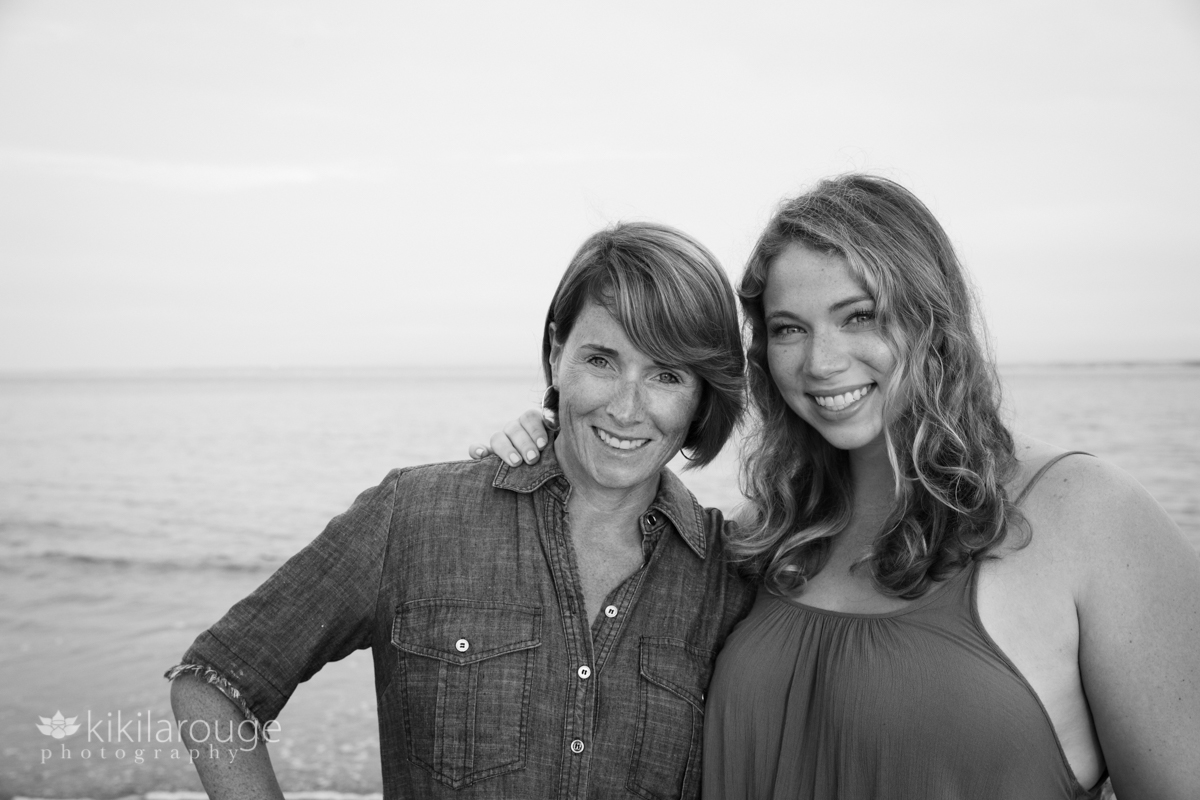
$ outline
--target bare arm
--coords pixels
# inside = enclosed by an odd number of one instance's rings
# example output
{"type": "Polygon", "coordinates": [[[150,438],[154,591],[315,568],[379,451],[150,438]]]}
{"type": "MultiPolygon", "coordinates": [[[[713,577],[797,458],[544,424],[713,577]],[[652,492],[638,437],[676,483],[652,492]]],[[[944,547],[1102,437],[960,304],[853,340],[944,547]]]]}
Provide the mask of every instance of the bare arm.
{"type": "Polygon", "coordinates": [[[245,721],[240,709],[217,688],[192,674],[181,674],[171,683],[171,701],[176,718],[180,725],[180,734],[193,757],[193,761],[204,787],[210,798],[238,798],[282,800],[283,795],[278,783],[262,735],[250,742],[249,724],[240,725],[245,721]],[[232,738],[232,742],[216,743],[213,726],[220,726],[222,739],[232,738]],[[204,721],[205,725],[191,726],[191,721],[204,721]],[[239,735],[230,735],[229,730],[237,731],[239,735]]]}
{"type": "Polygon", "coordinates": [[[472,444],[469,449],[469,456],[474,459],[479,459],[491,454],[495,454],[514,466],[520,464],[522,460],[530,464],[536,463],[540,456],[540,450],[545,447],[548,441],[548,434],[544,426],[541,413],[538,409],[528,409],[517,419],[507,424],[502,430],[492,435],[489,445],[472,444]]]}
{"type": "Polygon", "coordinates": [[[1086,566],[1076,599],[1080,628],[1080,669],[1086,695],[1117,797],[1123,800],[1186,798],[1200,797],[1200,558],[1160,506],[1131,477],[1101,462],[1093,462],[1076,480],[1072,493],[1079,502],[1081,539],[1087,542],[1078,555],[1086,566]]]}

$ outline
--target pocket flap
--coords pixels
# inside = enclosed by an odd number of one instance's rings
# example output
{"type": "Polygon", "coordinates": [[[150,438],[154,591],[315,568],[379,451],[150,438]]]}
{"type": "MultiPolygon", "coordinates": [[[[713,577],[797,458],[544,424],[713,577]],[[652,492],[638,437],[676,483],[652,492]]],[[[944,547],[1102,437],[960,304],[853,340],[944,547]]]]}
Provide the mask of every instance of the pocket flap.
{"type": "Polygon", "coordinates": [[[406,602],[399,607],[393,625],[392,644],[401,650],[459,665],[464,665],[512,652],[540,646],[542,610],[538,607],[493,602],[458,599],[424,599],[406,602]]]}
{"type": "Polygon", "coordinates": [[[640,641],[640,672],[645,679],[680,696],[703,712],[704,694],[711,676],[715,653],[689,644],[683,641],[664,637],[642,637],[640,641]]]}

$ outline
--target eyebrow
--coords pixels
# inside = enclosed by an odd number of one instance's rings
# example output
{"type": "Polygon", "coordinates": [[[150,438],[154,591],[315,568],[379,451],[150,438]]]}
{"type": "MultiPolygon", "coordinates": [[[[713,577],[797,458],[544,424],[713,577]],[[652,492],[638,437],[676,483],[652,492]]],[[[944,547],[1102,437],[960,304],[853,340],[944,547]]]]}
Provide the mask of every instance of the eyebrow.
{"type": "Polygon", "coordinates": [[[598,354],[616,357],[620,355],[619,351],[613,348],[598,344],[590,343],[584,343],[581,347],[581,349],[586,349],[598,354]]]}
{"type": "Polygon", "coordinates": [[[863,301],[874,302],[874,299],[868,295],[862,294],[845,299],[834,304],[829,307],[830,312],[835,312],[847,307],[863,301]]]}
{"type": "MultiPolygon", "coordinates": [[[[852,296],[852,297],[836,302],[829,307],[828,311],[832,313],[861,302],[868,302],[875,303],[874,298],[866,294],[852,296]]],[[[791,318],[795,318],[795,315],[786,309],[781,309],[768,314],[765,318],[769,320],[782,317],[791,318]]]]}
{"type": "MultiPolygon", "coordinates": [[[[607,346],[593,343],[585,343],[580,347],[589,351],[594,354],[599,354],[615,358],[619,358],[621,354],[618,350],[607,346]]],[[[664,363],[654,359],[654,364],[656,368],[695,374],[693,369],[682,363],[678,364],[664,363]]]]}

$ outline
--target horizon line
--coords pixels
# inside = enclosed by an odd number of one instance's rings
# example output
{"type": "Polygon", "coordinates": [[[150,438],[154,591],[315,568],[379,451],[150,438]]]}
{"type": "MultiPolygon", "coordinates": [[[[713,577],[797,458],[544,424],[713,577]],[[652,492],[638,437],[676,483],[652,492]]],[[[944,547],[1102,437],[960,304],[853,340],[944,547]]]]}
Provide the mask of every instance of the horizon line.
{"type": "MultiPolygon", "coordinates": [[[[229,377],[290,378],[336,375],[364,377],[403,374],[455,377],[466,374],[508,376],[524,371],[541,378],[541,364],[509,363],[436,365],[430,364],[329,365],[185,366],[171,367],[58,367],[27,369],[0,369],[0,381],[43,379],[47,380],[169,378],[225,378],[229,377]]],[[[1001,370],[1029,368],[1044,369],[1185,367],[1200,368],[1200,359],[1118,359],[1112,360],[1034,361],[999,361],[996,366],[1001,370]]]]}

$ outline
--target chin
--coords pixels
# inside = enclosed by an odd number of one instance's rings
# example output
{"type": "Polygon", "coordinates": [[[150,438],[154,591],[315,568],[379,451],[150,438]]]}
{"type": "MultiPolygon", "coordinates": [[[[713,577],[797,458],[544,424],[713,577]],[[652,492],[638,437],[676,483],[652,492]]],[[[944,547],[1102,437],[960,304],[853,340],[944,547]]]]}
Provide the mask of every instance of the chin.
{"type": "Polygon", "coordinates": [[[597,450],[582,459],[580,465],[586,472],[590,480],[599,486],[610,489],[631,489],[657,476],[658,470],[651,468],[652,459],[637,458],[633,459],[613,459],[610,454],[602,450],[597,450]]]}
{"type": "Polygon", "coordinates": [[[839,450],[854,451],[884,441],[884,427],[881,413],[871,413],[874,409],[864,408],[854,415],[840,420],[830,419],[816,412],[807,397],[798,404],[788,403],[793,413],[797,416],[831,446],[839,450]]]}
{"type": "Polygon", "coordinates": [[[828,432],[820,431],[827,442],[837,449],[850,452],[877,446],[882,446],[884,441],[883,431],[842,431],[828,432]]]}

